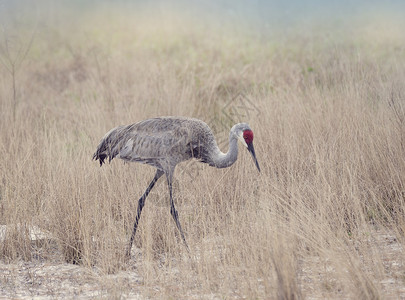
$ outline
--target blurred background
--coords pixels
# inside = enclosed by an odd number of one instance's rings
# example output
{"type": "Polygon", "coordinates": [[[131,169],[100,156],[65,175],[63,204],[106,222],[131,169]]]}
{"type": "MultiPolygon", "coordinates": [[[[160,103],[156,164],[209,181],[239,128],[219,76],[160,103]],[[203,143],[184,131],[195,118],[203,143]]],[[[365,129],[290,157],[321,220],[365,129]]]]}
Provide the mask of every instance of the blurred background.
{"type": "Polygon", "coordinates": [[[116,16],[117,12],[128,14],[135,18],[141,13],[147,12],[159,24],[159,18],[168,14],[174,14],[207,22],[216,22],[220,24],[230,23],[249,26],[256,33],[265,34],[275,30],[283,30],[305,26],[328,25],[348,26],[355,31],[357,22],[371,21],[375,25],[374,30],[384,30],[394,22],[400,21],[405,13],[405,2],[398,0],[376,1],[331,0],[327,1],[316,0],[296,1],[291,0],[285,1],[266,1],[262,0],[242,1],[221,0],[189,1],[174,0],[166,1],[105,1],[86,0],[60,1],[42,0],[33,2],[21,0],[13,1],[2,0],[0,4],[1,24],[5,28],[34,21],[38,22],[38,26],[50,26],[57,27],[67,23],[71,24],[97,11],[104,11],[106,17],[105,22],[109,23],[109,17],[116,16]],[[389,16],[384,22],[380,19],[389,16]]]}

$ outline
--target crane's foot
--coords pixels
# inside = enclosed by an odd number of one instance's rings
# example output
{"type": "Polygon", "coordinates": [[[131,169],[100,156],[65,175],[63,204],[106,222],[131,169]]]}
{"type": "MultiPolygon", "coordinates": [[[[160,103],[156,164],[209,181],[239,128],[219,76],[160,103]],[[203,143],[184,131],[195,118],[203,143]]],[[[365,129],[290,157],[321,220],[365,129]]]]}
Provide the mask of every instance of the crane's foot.
{"type": "Polygon", "coordinates": [[[125,258],[127,262],[131,257],[131,251],[133,242],[132,238],[132,236],[129,244],[126,249],[125,254],[125,258]]]}
{"type": "Polygon", "coordinates": [[[131,252],[127,250],[126,249],[125,255],[125,259],[126,261],[130,260],[131,256],[131,252]]]}

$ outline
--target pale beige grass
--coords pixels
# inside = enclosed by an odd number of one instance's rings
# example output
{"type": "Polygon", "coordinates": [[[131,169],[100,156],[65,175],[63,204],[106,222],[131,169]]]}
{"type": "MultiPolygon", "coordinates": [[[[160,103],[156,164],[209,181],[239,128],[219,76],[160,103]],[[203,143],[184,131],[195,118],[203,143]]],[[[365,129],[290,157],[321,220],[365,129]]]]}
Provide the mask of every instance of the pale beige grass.
{"type": "Polygon", "coordinates": [[[0,244],[1,280],[7,287],[3,295],[63,297],[67,295],[87,297],[216,298],[377,298],[404,297],[404,152],[404,106],[405,58],[398,46],[402,40],[390,38],[392,47],[364,40],[358,45],[351,39],[325,40],[320,36],[283,37],[280,41],[220,30],[216,33],[175,18],[160,21],[168,26],[157,26],[145,16],[133,19],[123,14],[120,22],[110,17],[111,27],[105,26],[102,11],[71,25],[71,32],[61,25],[54,37],[51,29],[38,37],[29,57],[18,75],[16,120],[10,112],[13,104],[7,72],[2,67],[0,137],[0,223],[17,228],[28,228],[35,225],[51,233],[53,238],[33,247],[26,230],[15,230],[0,244]],[[101,168],[91,158],[99,139],[112,127],[162,115],[184,115],[208,120],[224,118],[223,107],[238,95],[251,100],[259,111],[245,117],[254,130],[256,151],[262,171],[259,175],[246,151],[242,148],[236,165],[224,170],[184,163],[177,169],[175,191],[176,203],[191,251],[191,259],[179,241],[169,208],[167,187],[163,180],[150,194],[142,215],[131,261],[126,263],[123,255],[136,212],[137,200],[153,176],[153,168],[115,160],[101,168]],[[36,278],[41,281],[42,290],[32,282],[36,278]],[[82,27],[84,34],[69,34],[82,27]],[[60,271],[52,286],[55,269],[60,271]]]}

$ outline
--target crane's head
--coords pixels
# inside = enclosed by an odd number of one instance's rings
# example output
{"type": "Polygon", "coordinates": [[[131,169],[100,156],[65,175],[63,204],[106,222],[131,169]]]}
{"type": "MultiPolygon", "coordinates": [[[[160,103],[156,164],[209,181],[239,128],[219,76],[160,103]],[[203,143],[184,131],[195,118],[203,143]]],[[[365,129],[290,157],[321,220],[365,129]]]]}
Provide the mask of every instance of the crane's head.
{"type": "Polygon", "coordinates": [[[256,157],[254,148],[253,143],[253,136],[254,138],[253,132],[250,128],[248,124],[244,123],[241,123],[234,126],[236,135],[237,137],[241,142],[248,150],[252,156],[253,159],[256,166],[260,173],[260,168],[256,157]]]}

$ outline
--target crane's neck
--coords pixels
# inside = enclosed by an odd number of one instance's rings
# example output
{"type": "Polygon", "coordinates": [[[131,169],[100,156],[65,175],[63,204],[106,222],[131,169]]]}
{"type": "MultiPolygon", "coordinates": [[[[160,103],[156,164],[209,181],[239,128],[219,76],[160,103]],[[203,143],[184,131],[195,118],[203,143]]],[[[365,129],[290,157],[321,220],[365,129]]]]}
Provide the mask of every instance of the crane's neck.
{"type": "Polygon", "coordinates": [[[230,133],[229,142],[229,149],[227,153],[222,153],[218,147],[216,155],[214,155],[213,160],[214,165],[218,168],[225,168],[230,166],[237,160],[238,152],[237,138],[233,132],[230,133]]]}

